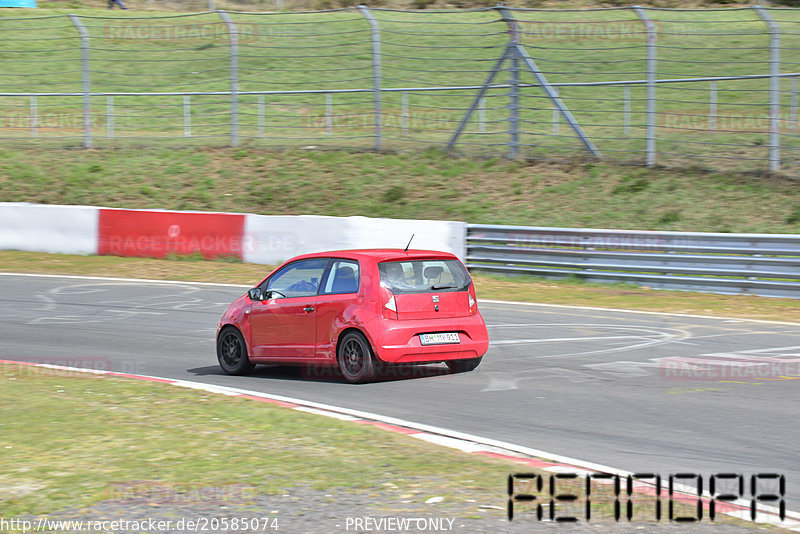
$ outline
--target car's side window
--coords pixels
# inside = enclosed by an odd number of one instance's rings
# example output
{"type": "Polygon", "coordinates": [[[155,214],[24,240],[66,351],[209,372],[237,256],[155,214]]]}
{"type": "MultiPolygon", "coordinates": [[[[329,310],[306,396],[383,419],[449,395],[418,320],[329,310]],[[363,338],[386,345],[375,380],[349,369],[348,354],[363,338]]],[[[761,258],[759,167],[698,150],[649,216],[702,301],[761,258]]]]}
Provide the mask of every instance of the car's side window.
{"type": "Polygon", "coordinates": [[[273,292],[273,298],[279,298],[304,297],[316,295],[318,291],[320,281],[329,261],[327,258],[297,261],[283,268],[269,279],[266,289],[273,292]]]}
{"type": "Polygon", "coordinates": [[[358,263],[351,260],[334,260],[331,265],[330,271],[324,283],[324,286],[321,292],[323,294],[338,294],[355,293],[359,291],[360,272],[358,263]]]}

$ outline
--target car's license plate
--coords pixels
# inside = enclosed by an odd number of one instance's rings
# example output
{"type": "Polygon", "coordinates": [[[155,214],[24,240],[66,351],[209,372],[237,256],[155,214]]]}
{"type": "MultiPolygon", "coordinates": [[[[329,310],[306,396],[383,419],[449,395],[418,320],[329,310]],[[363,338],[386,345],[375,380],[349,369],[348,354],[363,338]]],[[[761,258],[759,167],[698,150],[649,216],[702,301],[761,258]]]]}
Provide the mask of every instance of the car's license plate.
{"type": "Polygon", "coordinates": [[[451,344],[460,343],[459,333],[454,332],[448,332],[444,333],[436,333],[420,334],[420,341],[422,345],[447,344],[451,344]]]}

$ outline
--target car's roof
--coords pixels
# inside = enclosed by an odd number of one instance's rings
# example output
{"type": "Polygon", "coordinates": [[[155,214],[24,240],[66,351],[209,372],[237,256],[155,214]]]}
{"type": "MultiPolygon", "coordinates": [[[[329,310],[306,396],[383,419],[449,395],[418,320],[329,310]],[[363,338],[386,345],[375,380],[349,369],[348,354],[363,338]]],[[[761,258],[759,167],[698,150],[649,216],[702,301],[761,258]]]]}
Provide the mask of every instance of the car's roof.
{"type": "Polygon", "coordinates": [[[383,261],[410,259],[428,259],[432,258],[453,259],[458,259],[455,255],[451,253],[442,251],[409,249],[411,250],[395,249],[355,249],[351,250],[344,250],[317,252],[299,256],[293,259],[324,257],[335,257],[353,259],[369,258],[376,262],[383,261]]]}

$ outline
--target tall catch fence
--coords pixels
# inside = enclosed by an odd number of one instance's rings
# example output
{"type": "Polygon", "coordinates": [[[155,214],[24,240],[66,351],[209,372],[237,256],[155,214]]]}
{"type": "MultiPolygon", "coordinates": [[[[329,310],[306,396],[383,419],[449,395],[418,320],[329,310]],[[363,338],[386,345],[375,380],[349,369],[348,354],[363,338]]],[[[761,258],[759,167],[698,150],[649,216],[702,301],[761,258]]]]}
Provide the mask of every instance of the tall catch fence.
{"type": "Polygon", "coordinates": [[[112,15],[65,15],[21,17],[12,13],[0,17],[0,140],[5,145],[112,147],[169,145],[291,147],[409,150],[436,147],[477,155],[557,159],[594,159],[722,170],[800,172],[800,143],[797,112],[800,69],[800,11],[787,8],[752,8],[689,10],[633,7],[583,10],[536,10],[501,7],[453,11],[408,11],[362,7],[311,12],[211,12],[152,16],[144,12],[116,12],[112,15]]]}

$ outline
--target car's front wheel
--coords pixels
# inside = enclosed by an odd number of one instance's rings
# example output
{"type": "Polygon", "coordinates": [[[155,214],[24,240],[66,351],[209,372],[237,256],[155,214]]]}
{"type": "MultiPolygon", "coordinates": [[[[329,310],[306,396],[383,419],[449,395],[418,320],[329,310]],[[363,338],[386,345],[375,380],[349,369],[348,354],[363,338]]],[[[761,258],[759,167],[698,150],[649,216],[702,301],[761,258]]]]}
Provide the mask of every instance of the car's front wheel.
{"type": "Polygon", "coordinates": [[[360,332],[348,332],[341,340],[337,349],[337,356],[339,367],[344,377],[348,382],[355,383],[362,383],[367,382],[374,377],[375,369],[375,364],[370,346],[368,342],[360,332]]]}
{"type": "Polygon", "coordinates": [[[246,344],[242,335],[238,329],[231,327],[226,327],[220,334],[217,341],[217,355],[220,366],[225,373],[232,375],[243,375],[252,370],[254,366],[250,361],[247,354],[246,344]]]}
{"type": "Polygon", "coordinates": [[[481,363],[482,357],[477,358],[447,361],[446,364],[451,371],[457,373],[464,372],[468,372],[474,370],[481,363]]]}

